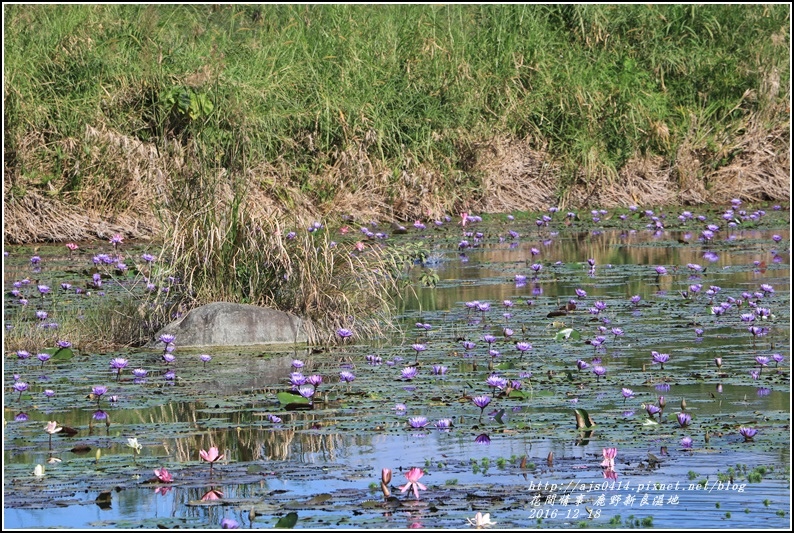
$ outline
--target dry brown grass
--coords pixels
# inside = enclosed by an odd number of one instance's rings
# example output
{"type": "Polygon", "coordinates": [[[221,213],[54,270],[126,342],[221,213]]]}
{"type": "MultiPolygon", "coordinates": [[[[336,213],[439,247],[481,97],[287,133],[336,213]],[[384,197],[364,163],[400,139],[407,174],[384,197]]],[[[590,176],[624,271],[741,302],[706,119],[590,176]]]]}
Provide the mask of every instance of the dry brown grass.
{"type": "MultiPolygon", "coordinates": [[[[562,208],[610,207],[640,205],[722,203],[734,197],[749,201],[790,200],[790,127],[783,120],[770,129],[772,110],[753,118],[737,138],[727,140],[718,155],[701,147],[705,133],[695,121],[672,163],[659,156],[633,158],[615,175],[596,165],[587,177],[582,169],[573,184],[563,182],[563,167],[546,152],[523,140],[501,137],[460,145],[463,171],[448,162],[424,163],[406,154],[397,173],[366,151],[375,139],[367,137],[353,142],[348,149],[328,155],[326,168],[310,178],[313,191],[325,191],[323,196],[298,188],[294,169],[285,161],[260,162],[245,170],[246,194],[244,206],[254,219],[281,218],[299,221],[334,220],[344,216],[354,221],[431,219],[462,210],[474,212],[540,211],[554,204],[562,208]],[[710,169],[714,156],[729,158],[730,163],[715,169],[710,169]]],[[[41,185],[35,177],[55,172],[47,153],[53,149],[43,134],[29,136],[17,145],[17,167],[4,169],[4,241],[9,244],[54,241],[105,239],[116,232],[133,239],[162,238],[164,228],[156,213],[165,214],[192,188],[191,181],[206,169],[199,169],[195,148],[174,143],[163,149],[100,127],[87,126],[82,140],[64,139],[57,145],[69,170],[41,185]],[[69,176],[79,172],[80,187],[69,183],[69,176]],[[37,169],[36,174],[18,175],[19,168],[37,169]]],[[[241,177],[226,175],[222,169],[216,171],[217,201],[226,202],[234,195],[229,183],[241,177]]],[[[788,115],[777,109],[778,117],[788,115]]]]}
{"type": "Polygon", "coordinates": [[[560,167],[551,160],[547,153],[532,149],[528,142],[501,138],[481,143],[477,147],[477,161],[474,171],[482,173],[482,202],[481,209],[486,212],[528,211],[543,210],[557,203],[556,197],[559,184],[560,167]]]}
{"type": "Polygon", "coordinates": [[[14,243],[99,239],[118,233],[130,238],[149,238],[161,232],[154,208],[157,199],[164,194],[168,175],[179,166],[178,159],[170,155],[161,155],[153,145],[105,129],[87,126],[82,139],[62,139],[56,147],[62,155],[62,171],[53,167],[46,153],[54,149],[42,135],[30,135],[18,146],[17,155],[20,164],[14,169],[6,169],[4,176],[5,242],[14,243]],[[29,175],[17,175],[19,168],[36,169],[29,175]],[[40,176],[48,176],[42,182],[40,176]]]}
{"type": "Polygon", "coordinates": [[[789,201],[791,190],[791,174],[790,129],[788,124],[779,126],[771,130],[763,126],[760,120],[753,120],[743,135],[736,139],[729,148],[729,153],[736,154],[729,164],[706,174],[705,180],[710,190],[709,200],[713,202],[724,203],[735,197],[749,202],[767,201],[789,201]]]}
{"type": "Polygon", "coordinates": [[[243,302],[284,310],[310,320],[314,329],[308,333],[312,342],[332,341],[335,330],[340,327],[352,328],[363,337],[379,334],[388,329],[391,299],[396,291],[395,280],[385,270],[385,255],[376,243],[367,244],[365,251],[352,253],[353,243],[334,245],[327,229],[311,235],[307,228],[315,219],[284,218],[283,213],[269,211],[259,199],[262,193],[256,188],[248,194],[248,184],[238,184],[236,189],[222,173],[194,184],[200,192],[193,201],[166,219],[166,249],[172,258],[170,274],[178,276],[189,292],[185,293],[188,308],[215,301],[243,302]],[[290,239],[286,236],[294,229],[296,236],[290,239]]]}

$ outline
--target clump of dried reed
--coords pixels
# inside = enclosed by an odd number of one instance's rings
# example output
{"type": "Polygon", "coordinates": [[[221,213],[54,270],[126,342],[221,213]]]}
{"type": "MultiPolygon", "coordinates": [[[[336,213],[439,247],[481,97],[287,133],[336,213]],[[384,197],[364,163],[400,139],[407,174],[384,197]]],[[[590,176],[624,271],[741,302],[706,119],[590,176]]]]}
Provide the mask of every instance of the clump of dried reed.
{"type": "Polygon", "coordinates": [[[264,214],[247,193],[247,185],[232,185],[220,179],[204,177],[193,183],[196,196],[166,220],[165,248],[170,260],[171,275],[180,277],[185,305],[192,307],[214,301],[232,301],[272,307],[309,319],[316,329],[311,336],[313,342],[332,341],[337,327],[354,328],[361,337],[382,334],[388,327],[391,301],[396,289],[396,281],[387,268],[387,257],[382,248],[374,243],[367,243],[363,250],[357,250],[352,242],[333,243],[327,228],[309,232],[310,221],[293,220],[286,222],[272,213],[264,214]]]}

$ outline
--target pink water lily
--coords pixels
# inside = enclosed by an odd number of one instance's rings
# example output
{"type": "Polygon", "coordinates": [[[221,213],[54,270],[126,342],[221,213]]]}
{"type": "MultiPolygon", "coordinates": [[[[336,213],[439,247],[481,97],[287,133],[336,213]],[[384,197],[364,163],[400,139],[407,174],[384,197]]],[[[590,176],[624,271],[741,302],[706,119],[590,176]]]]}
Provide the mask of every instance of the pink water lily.
{"type": "Polygon", "coordinates": [[[408,481],[405,485],[399,487],[402,493],[412,489],[416,499],[420,499],[419,490],[427,490],[427,487],[418,481],[424,474],[423,470],[417,467],[413,467],[405,474],[408,481]]]}
{"type": "Polygon", "coordinates": [[[223,498],[223,492],[217,489],[210,489],[201,497],[201,501],[214,501],[223,498]]]}
{"type": "Polygon", "coordinates": [[[158,480],[163,483],[172,483],[173,479],[172,473],[168,472],[166,468],[160,469],[153,469],[154,473],[158,480]]]}
{"type": "Polygon", "coordinates": [[[219,453],[218,447],[212,447],[207,451],[201,449],[199,453],[201,459],[209,463],[213,463],[219,460],[223,459],[224,455],[219,453]]]}
{"type": "Polygon", "coordinates": [[[219,454],[218,448],[213,446],[208,451],[200,450],[199,454],[201,459],[209,463],[210,465],[210,471],[212,475],[212,472],[214,463],[224,458],[224,454],[219,454]]]}
{"type": "Polygon", "coordinates": [[[602,453],[604,459],[600,466],[605,467],[608,469],[614,469],[614,460],[616,456],[617,452],[617,448],[603,448],[602,453]]]}

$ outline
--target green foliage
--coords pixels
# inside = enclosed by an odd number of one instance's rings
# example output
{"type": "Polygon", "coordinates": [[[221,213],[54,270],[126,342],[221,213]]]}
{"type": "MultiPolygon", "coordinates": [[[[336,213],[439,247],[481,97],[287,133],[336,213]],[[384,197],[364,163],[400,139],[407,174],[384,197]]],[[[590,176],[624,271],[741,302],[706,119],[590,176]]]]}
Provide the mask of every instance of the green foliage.
{"type": "Polygon", "coordinates": [[[286,515],[278,519],[274,527],[277,528],[293,528],[297,524],[298,518],[298,514],[295,512],[291,512],[286,515]]]}
{"type": "Polygon", "coordinates": [[[721,140],[738,129],[749,114],[784,107],[789,79],[789,8],[785,5],[687,5],[659,4],[615,5],[540,4],[490,5],[145,5],[141,4],[49,5],[5,5],[6,145],[12,155],[31,133],[47,132],[48,140],[22,170],[42,170],[41,175],[58,182],[75,179],[56,152],[57,141],[82,137],[86,124],[98,125],[164,146],[168,139],[190,136],[208,156],[224,167],[238,152],[248,163],[282,160],[294,170],[293,185],[328,200],[335,191],[308,178],[318,169],[336,164],[335,154],[356,146],[399,176],[410,160],[440,169],[449,191],[477,191],[478,180],[470,171],[470,142],[500,134],[532,139],[564,162],[574,180],[576,169],[585,169],[585,177],[615,173],[633,154],[650,153],[672,158],[687,139],[718,162],[721,140]],[[781,92],[767,96],[761,91],[772,72],[778,72],[781,92]],[[709,124],[690,139],[695,124],[709,124]]]}
{"type": "Polygon", "coordinates": [[[436,286],[440,279],[437,270],[433,269],[425,269],[420,277],[420,282],[423,286],[432,288],[436,286]]]}

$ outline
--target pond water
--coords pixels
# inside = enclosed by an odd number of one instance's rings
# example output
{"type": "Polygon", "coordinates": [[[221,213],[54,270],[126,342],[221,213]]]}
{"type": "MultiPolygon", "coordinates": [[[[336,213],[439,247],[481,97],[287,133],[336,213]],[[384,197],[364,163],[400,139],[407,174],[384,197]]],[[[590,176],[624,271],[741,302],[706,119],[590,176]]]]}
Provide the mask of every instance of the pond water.
{"type": "Polygon", "coordinates": [[[497,216],[463,229],[452,222],[390,238],[422,241],[430,256],[408,273],[413,283],[399,307],[402,336],[317,350],[294,346],[262,350],[228,348],[202,352],[176,348],[173,363],[163,363],[163,348],[99,352],[74,346],[41,363],[35,354],[59,340],[59,328],[38,329],[32,357],[23,360],[7,344],[12,331],[57,318],[64,308],[85,314],[97,299],[114,297],[126,289],[113,278],[91,296],[55,291],[59,283],[86,284],[92,249],[70,259],[60,247],[8,248],[4,263],[4,317],[8,328],[4,364],[4,528],[217,528],[225,518],[253,528],[464,528],[476,512],[489,513],[496,527],[628,527],[787,529],[790,524],[790,284],[789,213],[765,207],[767,213],[731,228],[724,225],[709,241],[697,238],[708,222],[669,217],[666,231],[646,230],[646,218],[626,211],[625,225],[615,216],[609,224],[564,224],[562,217],[539,229],[534,218],[497,216]],[[291,372],[323,376],[311,399],[289,394],[291,372]],[[12,283],[26,278],[51,285],[55,294],[36,295],[36,281],[20,288],[29,305],[21,305],[12,283]],[[419,497],[400,490],[411,467],[423,468],[419,497]],[[215,445],[224,457],[211,467],[198,456],[215,445]],[[43,429],[51,419],[76,431],[47,434],[43,429]],[[389,498],[381,491],[381,469],[392,469],[389,498]],[[166,467],[174,481],[161,484],[152,470],[166,467]],[[118,376],[108,365],[115,357],[129,361],[118,376]],[[439,276],[435,288],[421,284],[430,269],[439,276]],[[608,448],[617,448],[613,467],[602,467],[608,448]],[[98,398],[88,396],[96,385],[109,389],[98,398]],[[138,438],[140,454],[128,446],[128,438],[138,438]],[[483,395],[491,401],[481,409],[473,402],[483,395]],[[755,428],[755,436],[745,439],[740,429],[755,428]],[[137,367],[148,371],[142,380],[132,376],[137,367]],[[355,375],[353,382],[341,381],[342,371],[355,375]],[[51,313],[45,320],[34,315],[43,308],[51,313]],[[652,352],[670,357],[654,364],[652,352]],[[43,476],[34,476],[36,464],[45,467],[43,476]],[[651,416],[646,407],[664,407],[651,416]],[[559,311],[572,301],[577,309],[559,311]]]}

